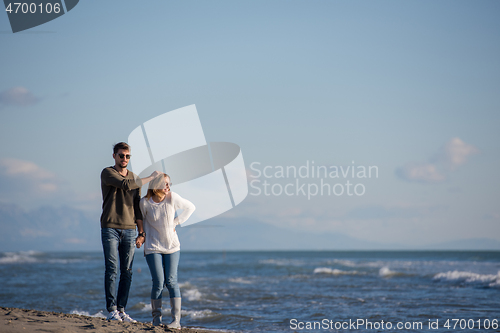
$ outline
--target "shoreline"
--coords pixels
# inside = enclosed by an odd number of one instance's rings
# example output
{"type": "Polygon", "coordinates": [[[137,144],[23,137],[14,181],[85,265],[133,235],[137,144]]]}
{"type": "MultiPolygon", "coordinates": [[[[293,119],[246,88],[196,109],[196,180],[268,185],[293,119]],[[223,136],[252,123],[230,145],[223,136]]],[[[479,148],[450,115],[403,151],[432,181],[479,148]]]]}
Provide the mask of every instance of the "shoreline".
{"type": "Polygon", "coordinates": [[[74,314],[69,314],[45,311],[14,308],[4,307],[0,307],[0,332],[5,333],[12,333],[42,331],[59,333],[66,332],[82,333],[85,332],[108,333],[117,332],[158,332],[201,333],[228,332],[232,332],[227,330],[214,330],[192,327],[184,327],[180,330],[173,329],[169,329],[164,326],[153,327],[151,323],[145,323],[139,322],[135,323],[111,322],[103,318],[74,314]]]}

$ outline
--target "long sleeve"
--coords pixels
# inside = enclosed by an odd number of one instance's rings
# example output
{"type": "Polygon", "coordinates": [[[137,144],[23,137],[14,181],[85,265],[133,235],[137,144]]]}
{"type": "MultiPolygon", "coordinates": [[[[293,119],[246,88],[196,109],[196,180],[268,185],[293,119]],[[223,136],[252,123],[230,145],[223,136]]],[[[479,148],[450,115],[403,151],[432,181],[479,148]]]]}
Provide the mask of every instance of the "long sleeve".
{"type": "Polygon", "coordinates": [[[146,207],[146,198],[142,198],[139,203],[139,207],[141,212],[142,218],[145,224],[147,218],[146,207]]]}
{"type": "Polygon", "coordinates": [[[135,191],[134,196],[134,211],[135,219],[138,220],[143,220],[143,216],[142,212],[140,208],[141,194],[141,188],[139,188],[135,191]]]}
{"type": "Polygon", "coordinates": [[[107,167],[101,173],[101,188],[103,201],[101,219],[101,228],[132,229],[136,229],[136,220],[142,219],[142,215],[138,206],[140,199],[140,186],[142,183],[138,177],[133,172],[129,171],[125,177],[120,174],[112,167],[107,167]]]}
{"type": "Polygon", "coordinates": [[[121,176],[118,172],[113,169],[109,168],[105,168],[101,174],[101,180],[104,184],[108,186],[112,186],[127,191],[139,188],[143,185],[141,179],[138,177],[126,177],[121,176]]]}
{"type": "Polygon", "coordinates": [[[195,205],[191,202],[183,198],[179,195],[175,193],[172,193],[173,197],[174,198],[175,198],[174,206],[175,210],[181,209],[183,210],[181,214],[177,216],[174,220],[174,225],[179,225],[185,222],[193,213],[195,209],[195,205]]]}
{"type": "Polygon", "coordinates": [[[177,194],[172,192],[170,200],[166,199],[159,203],[157,203],[150,199],[145,198],[141,199],[140,206],[144,220],[144,229],[146,233],[146,237],[144,249],[146,255],[152,253],[161,253],[166,254],[173,253],[180,250],[180,243],[179,238],[175,230],[176,226],[186,221],[192,214],[196,207],[189,201],[184,199],[177,194]],[[174,218],[175,212],[179,209],[183,210],[179,216],[174,218]]]}

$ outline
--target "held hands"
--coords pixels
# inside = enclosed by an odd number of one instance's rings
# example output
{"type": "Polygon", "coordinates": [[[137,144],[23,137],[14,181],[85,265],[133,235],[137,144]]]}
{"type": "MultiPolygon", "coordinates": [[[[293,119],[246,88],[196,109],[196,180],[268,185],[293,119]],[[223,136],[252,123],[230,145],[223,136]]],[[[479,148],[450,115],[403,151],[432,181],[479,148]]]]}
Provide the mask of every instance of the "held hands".
{"type": "Polygon", "coordinates": [[[138,236],[136,239],[136,246],[137,248],[141,248],[141,247],[145,240],[145,237],[143,236],[138,236]]]}

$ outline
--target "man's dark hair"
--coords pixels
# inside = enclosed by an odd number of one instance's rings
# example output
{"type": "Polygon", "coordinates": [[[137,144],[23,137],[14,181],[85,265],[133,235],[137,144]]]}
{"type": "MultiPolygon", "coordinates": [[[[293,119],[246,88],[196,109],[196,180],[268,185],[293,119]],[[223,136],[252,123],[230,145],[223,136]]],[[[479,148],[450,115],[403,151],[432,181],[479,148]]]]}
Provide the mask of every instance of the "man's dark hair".
{"type": "Polygon", "coordinates": [[[127,143],[123,142],[118,142],[120,143],[115,144],[113,148],[113,153],[116,154],[117,154],[120,149],[126,150],[130,151],[131,150],[129,145],[127,143]]]}

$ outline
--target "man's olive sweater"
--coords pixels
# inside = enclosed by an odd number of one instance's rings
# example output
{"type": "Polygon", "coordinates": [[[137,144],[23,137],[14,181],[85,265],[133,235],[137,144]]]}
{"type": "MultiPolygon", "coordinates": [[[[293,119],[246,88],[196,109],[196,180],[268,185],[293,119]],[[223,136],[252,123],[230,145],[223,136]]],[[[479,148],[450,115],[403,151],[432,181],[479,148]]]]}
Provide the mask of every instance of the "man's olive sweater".
{"type": "Polygon", "coordinates": [[[136,229],[136,220],[142,220],[142,215],[139,207],[139,203],[141,198],[141,191],[142,181],[133,172],[129,171],[125,177],[112,167],[107,167],[101,171],[101,186],[103,201],[101,220],[101,228],[132,229],[136,229]]]}

